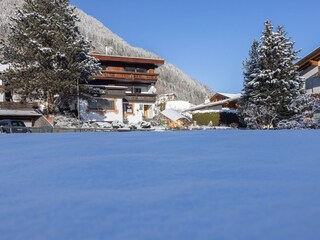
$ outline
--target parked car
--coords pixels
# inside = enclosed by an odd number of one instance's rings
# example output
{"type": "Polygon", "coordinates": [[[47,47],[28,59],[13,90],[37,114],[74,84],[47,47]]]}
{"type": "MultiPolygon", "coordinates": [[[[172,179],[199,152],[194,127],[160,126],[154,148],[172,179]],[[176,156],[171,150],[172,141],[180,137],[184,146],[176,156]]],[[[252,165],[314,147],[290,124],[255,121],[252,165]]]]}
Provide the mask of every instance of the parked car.
{"type": "Polygon", "coordinates": [[[23,121],[17,120],[0,120],[0,133],[31,133],[31,132],[25,125],[23,121]]]}

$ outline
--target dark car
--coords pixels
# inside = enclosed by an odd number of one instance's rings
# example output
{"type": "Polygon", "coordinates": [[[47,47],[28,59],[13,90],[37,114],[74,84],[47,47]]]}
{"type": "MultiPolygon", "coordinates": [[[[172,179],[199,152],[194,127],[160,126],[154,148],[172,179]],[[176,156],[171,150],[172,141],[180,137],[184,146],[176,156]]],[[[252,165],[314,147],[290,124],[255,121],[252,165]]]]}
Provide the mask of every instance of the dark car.
{"type": "Polygon", "coordinates": [[[31,133],[31,132],[25,125],[23,121],[17,120],[0,120],[0,133],[31,133]]]}

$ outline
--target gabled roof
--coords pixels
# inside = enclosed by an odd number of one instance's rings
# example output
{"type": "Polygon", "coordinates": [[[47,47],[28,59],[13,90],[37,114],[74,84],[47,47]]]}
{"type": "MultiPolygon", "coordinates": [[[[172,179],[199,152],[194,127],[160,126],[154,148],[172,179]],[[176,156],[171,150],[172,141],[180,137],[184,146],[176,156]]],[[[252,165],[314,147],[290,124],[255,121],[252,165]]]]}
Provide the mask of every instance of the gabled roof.
{"type": "Polygon", "coordinates": [[[186,112],[195,111],[208,108],[209,107],[213,107],[227,104],[233,101],[237,101],[241,98],[241,94],[233,94],[235,95],[231,98],[230,98],[223,100],[215,102],[213,102],[202,104],[199,105],[189,109],[184,112],[186,112]]]}
{"type": "Polygon", "coordinates": [[[211,102],[219,100],[228,99],[238,97],[242,96],[240,95],[242,94],[237,94],[227,93],[216,92],[210,99],[211,102]]]}
{"type": "Polygon", "coordinates": [[[175,110],[171,109],[167,109],[160,113],[169,119],[175,122],[181,119],[189,120],[188,118],[182,115],[182,114],[175,110]]]}
{"type": "Polygon", "coordinates": [[[312,61],[320,61],[320,47],[318,48],[306,56],[296,63],[296,64],[299,68],[299,71],[301,71],[312,65],[312,61]]]}

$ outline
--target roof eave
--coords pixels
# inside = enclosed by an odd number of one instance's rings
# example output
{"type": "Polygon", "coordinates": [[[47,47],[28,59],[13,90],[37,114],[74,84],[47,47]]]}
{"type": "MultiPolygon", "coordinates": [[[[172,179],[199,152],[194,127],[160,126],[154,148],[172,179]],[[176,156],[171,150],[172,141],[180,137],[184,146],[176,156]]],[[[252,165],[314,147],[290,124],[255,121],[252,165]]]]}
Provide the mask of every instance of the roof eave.
{"type": "Polygon", "coordinates": [[[165,63],[165,61],[161,59],[142,58],[131,57],[121,56],[110,55],[96,54],[90,54],[91,56],[96,58],[97,60],[104,61],[122,62],[131,63],[132,63],[151,64],[159,67],[165,63]]]}
{"type": "Polygon", "coordinates": [[[299,67],[299,71],[300,71],[310,66],[311,65],[310,61],[315,60],[319,61],[320,59],[320,47],[318,48],[300,60],[295,64],[299,67]]]}

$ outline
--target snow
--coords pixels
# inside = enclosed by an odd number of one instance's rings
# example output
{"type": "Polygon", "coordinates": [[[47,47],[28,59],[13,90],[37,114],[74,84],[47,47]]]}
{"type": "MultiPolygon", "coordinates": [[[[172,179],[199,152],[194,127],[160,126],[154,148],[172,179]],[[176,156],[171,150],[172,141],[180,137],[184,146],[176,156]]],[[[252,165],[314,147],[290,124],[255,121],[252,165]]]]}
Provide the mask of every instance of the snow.
{"type": "Polygon", "coordinates": [[[179,112],[182,112],[191,108],[195,106],[194,105],[187,101],[169,101],[167,102],[166,103],[166,109],[171,109],[175,110],[179,112]]]}
{"type": "Polygon", "coordinates": [[[163,111],[162,110],[161,114],[166,117],[172,121],[174,121],[174,122],[178,120],[184,119],[188,120],[188,118],[183,115],[179,112],[173,109],[167,109],[163,111]]]}
{"type": "Polygon", "coordinates": [[[320,236],[320,186],[320,170],[319,145],[320,136],[318,131],[228,131],[155,132],[112,133],[0,135],[0,228],[1,240],[40,239],[53,240],[60,239],[150,239],[154,240],[171,239],[197,240],[226,239],[246,240],[251,239],[269,240],[298,239],[318,240],[320,236]]]}
{"type": "Polygon", "coordinates": [[[232,99],[239,99],[241,97],[241,93],[239,94],[240,93],[235,94],[231,93],[222,93],[218,92],[218,94],[225,96],[232,99]]]}
{"type": "Polygon", "coordinates": [[[8,69],[9,69],[9,64],[1,64],[0,62],[0,73],[2,73],[8,69]]]}
{"type": "Polygon", "coordinates": [[[0,109],[0,116],[22,116],[39,117],[43,115],[39,113],[34,110],[16,110],[4,109],[0,109]]]}

